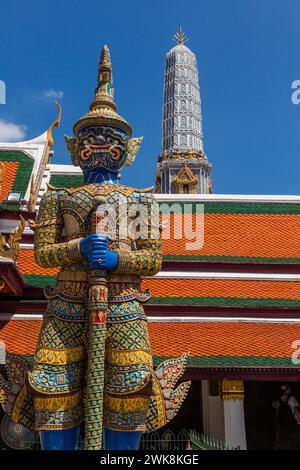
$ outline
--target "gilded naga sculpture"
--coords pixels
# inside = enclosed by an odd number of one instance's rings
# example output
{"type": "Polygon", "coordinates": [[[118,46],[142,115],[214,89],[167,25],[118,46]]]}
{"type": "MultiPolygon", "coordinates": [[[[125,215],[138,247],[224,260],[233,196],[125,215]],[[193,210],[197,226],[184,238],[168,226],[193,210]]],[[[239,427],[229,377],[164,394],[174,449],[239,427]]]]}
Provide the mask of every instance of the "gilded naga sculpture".
{"type": "MultiPolygon", "coordinates": [[[[38,264],[44,267],[61,267],[55,287],[47,288],[45,293],[48,301],[33,363],[28,365],[25,360],[20,361],[20,367],[25,371],[17,388],[10,387],[3,377],[0,386],[3,391],[2,401],[4,409],[14,420],[39,431],[42,449],[77,449],[81,424],[84,423],[84,445],[86,449],[137,449],[142,433],[160,428],[174,417],[186,395],[189,387],[188,381],[174,388],[185,367],[186,355],[163,362],[154,371],[143,303],[149,299],[150,293],[141,291],[140,277],[154,275],[160,270],[162,261],[159,208],[149,188],[141,190],[119,184],[120,172],[124,165],[133,163],[142,139],[132,137],[131,125],[116,112],[112,84],[112,70],[109,48],[104,46],[101,54],[97,85],[89,112],[81,117],[74,125],[74,137],[65,137],[73,164],[82,168],[84,182],[80,186],[68,188],[55,188],[50,186],[42,198],[35,226],[35,257],[38,264]]],[[[12,355],[8,357],[7,369],[13,366],[17,358],[12,355]]]]}

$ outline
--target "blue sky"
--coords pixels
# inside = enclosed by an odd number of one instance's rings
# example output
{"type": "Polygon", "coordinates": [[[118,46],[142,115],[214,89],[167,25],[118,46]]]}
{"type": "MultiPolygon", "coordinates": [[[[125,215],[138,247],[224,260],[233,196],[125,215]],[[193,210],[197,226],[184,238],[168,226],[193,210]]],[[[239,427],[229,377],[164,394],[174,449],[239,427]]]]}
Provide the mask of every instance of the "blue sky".
{"type": "Polygon", "coordinates": [[[300,0],[133,0],[105,2],[93,0],[57,0],[47,1],[25,0],[7,0],[1,4],[0,53],[0,79],[7,83],[7,103],[0,106],[0,130],[29,139],[42,133],[56,116],[51,89],[58,93],[63,112],[61,127],[55,131],[55,154],[52,163],[70,163],[62,135],[71,133],[73,124],[79,116],[88,110],[95,85],[99,57],[102,45],[106,42],[110,47],[113,64],[115,95],[119,113],[130,122],[136,136],[144,135],[142,147],[134,165],[123,172],[122,183],[143,187],[154,183],[156,160],[161,148],[161,122],[164,62],[166,53],[173,45],[172,36],[181,24],[190,39],[188,46],[197,54],[201,92],[205,151],[213,166],[214,193],[275,194],[299,194],[300,151],[300,105],[294,105],[291,100],[293,80],[300,80],[299,36],[300,0]]]}

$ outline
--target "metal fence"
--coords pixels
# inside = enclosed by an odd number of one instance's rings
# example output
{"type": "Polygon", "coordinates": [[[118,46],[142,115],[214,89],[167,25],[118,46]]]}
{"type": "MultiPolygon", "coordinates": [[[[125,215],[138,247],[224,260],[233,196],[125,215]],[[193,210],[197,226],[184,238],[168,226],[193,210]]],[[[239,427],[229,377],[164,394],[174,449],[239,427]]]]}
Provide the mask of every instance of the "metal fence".
{"type": "Polygon", "coordinates": [[[192,449],[190,441],[190,431],[184,429],[177,433],[176,433],[168,429],[161,433],[157,432],[152,432],[144,434],[142,437],[140,445],[140,450],[190,450],[192,449]]]}
{"type": "Polygon", "coordinates": [[[142,436],[140,447],[140,450],[168,450],[170,451],[177,450],[234,450],[228,447],[225,443],[217,439],[199,433],[194,430],[188,430],[184,429],[177,433],[168,429],[162,433],[156,432],[147,433],[142,436]]]}
{"type": "Polygon", "coordinates": [[[195,430],[191,431],[189,436],[190,438],[191,448],[194,450],[234,450],[226,445],[224,442],[214,438],[201,434],[201,435],[196,432],[195,430]]]}

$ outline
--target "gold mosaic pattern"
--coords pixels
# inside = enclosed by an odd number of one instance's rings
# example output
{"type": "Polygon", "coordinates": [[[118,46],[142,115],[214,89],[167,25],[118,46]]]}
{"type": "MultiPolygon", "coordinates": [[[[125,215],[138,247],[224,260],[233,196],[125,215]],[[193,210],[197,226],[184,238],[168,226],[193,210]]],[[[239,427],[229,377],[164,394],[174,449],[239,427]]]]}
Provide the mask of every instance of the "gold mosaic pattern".
{"type": "Polygon", "coordinates": [[[71,395],[62,396],[46,397],[34,397],[34,407],[35,411],[67,410],[76,406],[80,403],[81,399],[81,392],[77,392],[71,395]]]}
{"type": "Polygon", "coordinates": [[[59,350],[47,348],[42,348],[37,351],[35,358],[36,363],[43,363],[57,365],[64,365],[73,362],[79,362],[83,360],[85,356],[85,350],[83,346],[80,346],[75,348],[66,348],[62,350],[59,350]]]}
{"type": "Polygon", "coordinates": [[[114,429],[120,431],[140,431],[144,432],[146,428],[146,420],[149,404],[149,397],[124,397],[120,398],[109,396],[111,395],[106,394],[104,402],[104,420],[105,426],[109,429],[114,429]]]}
{"type": "Polygon", "coordinates": [[[63,220],[58,198],[56,191],[47,191],[42,198],[35,228],[35,236],[34,240],[35,248],[35,257],[38,264],[44,267],[53,267],[66,265],[76,261],[72,258],[68,243],[59,243],[60,234],[64,223],[63,220]]]}
{"type": "Polygon", "coordinates": [[[142,350],[124,351],[116,350],[109,348],[106,354],[106,358],[107,362],[113,365],[120,366],[132,364],[137,364],[142,363],[151,367],[153,366],[152,355],[142,350]]]}
{"type": "Polygon", "coordinates": [[[140,320],[135,320],[126,322],[112,323],[107,324],[107,347],[114,350],[121,350],[125,351],[136,350],[141,350],[150,353],[150,343],[146,321],[140,320]]]}
{"type": "Polygon", "coordinates": [[[80,322],[67,322],[59,319],[53,315],[46,314],[44,317],[39,339],[37,348],[37,352],[41,349],[58,349],[65,350],[69,348],[74,348],[81,347],[85,340],[86,328],[84,324],[80,322]]]}

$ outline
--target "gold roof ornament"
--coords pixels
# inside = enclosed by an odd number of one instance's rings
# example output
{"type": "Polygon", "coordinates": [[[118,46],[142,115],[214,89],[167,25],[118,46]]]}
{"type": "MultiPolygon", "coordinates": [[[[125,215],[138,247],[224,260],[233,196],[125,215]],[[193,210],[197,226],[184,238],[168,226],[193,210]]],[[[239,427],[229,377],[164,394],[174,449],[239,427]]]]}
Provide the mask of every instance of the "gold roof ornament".
{"type": "Polygon", "coordinates": [[[187,185],[189,194],[190,193],[196,193],[196,186],[198,182],[198,178],[196,177],[191,169],[188,165],[187,163],[184,163],[181,168],[177,175],[174,177],[173,182],[175,188],[177,193],[183,193],[184,191],[184,186],[187,185]]]}
{"type": "Polygon", "coordinates": [[[37,195],[35,189],[35,181],[34,174],[32,174],[31,181],[30,190],[30,194],[29,198],[28,207],[29,212],[35,211],[34,210],[36,202],[36,197],[37,195]]]}
{"type": "Polygon", "coordinates": [[[187,41],[188,43],[189,38],[188,37],[183,30],[181,26],[180,25],[178,32],[175,33],[173,38],[175,42],[176,40],[178,45],[184,45],[187,41]]]}
{"type": "Polygon", "coordinates": [[[29,200],[28,203],[28,210],[32,213],[35,209],[36,204],[44,173],[44,169],[49,162],[51,155],[51,149],[54,145],[54,141],[52,133],[54,128],[60,126],[62,110],[57,100],[54,101],[58,111],[57,116],[53,123],[49,127],[46,132],[47,136],[47,146],[46,146],[43,158],[40,164],[40,168],[42,168],[42,171],[39,171],[36,176],[32,171],[29,200]]]}
{"type": "Polygon", "coordinates": [[[126,165],[128,166],[132,165],[132,164],[135,160],[136,155],[138,151],[143,140],[143,137],[138,137],[140,138],[131,138],[128,140],[127,147],[127,156],[126,165]]]}
{"type": "Polygon", "coordinates": [[[131,137],[132,131],[131,126],[124,118],[117,114],[116,109],[116,105],[114,101],[114,91],[112,87],[112,68],[109,47],[105,44],[102,49],[99,67],[98,70],[98,83],[95,91],[93,100],[90,106],[90,111],[82,116],[75,124],[73,130],[76,136],[81,129],[89,125],[103,125],[115,127],[125,132],[131,137]]]}
{"type": "Polygon", "coordinates": [[[0,255],[1,257],[13,259],[15,261],[17,258],[19,253],[20,247],[19,243],[22,237],[25,227],[25,222],[24,218],[20,214],[20,223],[13,233],[9,236],[8,240],[0,233],[0,255]]]}
{"type": "Polygon", "coordinates": [[[187,163],[184,163],[181,168],[177,175],[175,176],[173,181],[177,180],[184,184],[187,183],[196,183],[198,180],[191,169],[188,165],[187,163]]]}
{"type": "Polygon", "coordinates": [[[48,143],[49,148],[52,148],[54,144],[54,140],[52,134],[54,127],[59,127],[61,119],[61,113],[62,111],[60,106],[57,100],[55,100],[55,104],[58,110],[58,114],[56,119],[50,126],[47,131],[47,135],[48,143]]]}
{"type": "Polygon", "coordinates": [[[243,400],[244,398],[244,384],[243,380],[235,380],[223,379],[219,384],[219,388],[220,394],[223,400],[243,400]]]}

